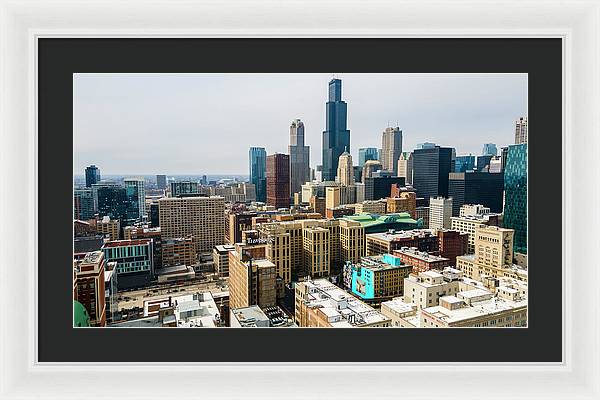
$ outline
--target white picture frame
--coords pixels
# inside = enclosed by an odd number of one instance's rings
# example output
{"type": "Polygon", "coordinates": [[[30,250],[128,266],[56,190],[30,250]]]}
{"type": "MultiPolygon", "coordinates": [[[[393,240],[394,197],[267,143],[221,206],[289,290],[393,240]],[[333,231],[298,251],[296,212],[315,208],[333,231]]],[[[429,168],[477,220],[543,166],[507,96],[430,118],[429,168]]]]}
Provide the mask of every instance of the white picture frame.
{"type": "Polygon", "coordinates": [[[559,1],[376,1],[366,2],[329,0],[294,2],[263,0],[204,2],[158,0],[154,1],[7,1],[0,1],[0,75],[1,169],[2,173],[0,263],[0,399],[53,398],[60,399],[101,398],[246,398],[311,398],[453,398],[470,399],[491,398],[600,399],[600,269],[594,255],[600,244],[594,228],[600,226],[600,163],[600,1],[563,2],[559,1]],[[163,364],[38,363],[37,358],[37,126],[36,45],[39,37],[181,37],[563,37],[564,45],[563,155],[548,155],[552,163],[562,158],[562,195],[563,278],[563,309],[555,312],[563,317],[564,354],[562,363],[394,363],[246,364],[224,363],[163,364]]]}

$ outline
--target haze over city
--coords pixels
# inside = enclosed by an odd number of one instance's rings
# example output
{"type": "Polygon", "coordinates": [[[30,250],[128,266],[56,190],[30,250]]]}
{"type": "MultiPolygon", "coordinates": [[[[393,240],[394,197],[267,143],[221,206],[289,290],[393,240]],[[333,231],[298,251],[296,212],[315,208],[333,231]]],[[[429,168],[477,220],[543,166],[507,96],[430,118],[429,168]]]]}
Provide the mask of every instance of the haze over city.
{"type": "MultiPolygon", "coordinates": [[[[103,174],[248,174],[248,147],[265,146],[269,154],[276,152],[287,153],[290,121],[299,117],[305,124],[306,145],[310,146],[311,168],[321,163],[322,133],[325,128],[325,103],[327,99],[327,83],[334,74],[74,74],[74,174],[81,174],[87,165],[94,163],[102,167],[103,174]]],[[[527,74],[352,74],[336,73],[336,77],[344,79],[343,98],[348,104],[348,126],[351,136],[351,154],[357,159],[358,149],[364,147],[381,147],[381,133],[388,126],[398,126],[403,132],[403,150],[412,151],[418,143],[429,142],[456,148],[457,155],[469,154],[480,155],[484,143],[495,143],[499,148],[511,144],[514,138],[514,120],[527,113],[527,74]]]]}

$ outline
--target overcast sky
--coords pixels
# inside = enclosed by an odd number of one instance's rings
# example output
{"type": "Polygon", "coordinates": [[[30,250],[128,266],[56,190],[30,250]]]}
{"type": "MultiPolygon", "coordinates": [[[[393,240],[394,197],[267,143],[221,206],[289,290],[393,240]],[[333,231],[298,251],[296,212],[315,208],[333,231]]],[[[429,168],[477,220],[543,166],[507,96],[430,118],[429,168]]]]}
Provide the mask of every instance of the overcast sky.
{"type": "MultiPolygon", "coordinates": [[[[325,104],[327,97],[327,85],[333,74],[74,74],[74,174],[82,174],[86,165],[96,164],[103,174],[248,174],[248,148],[252,146],[265,147],[268,154],[279,152],[287,153],[290,121],[299,117],[305,124],[306,144],[311,147],[311,167],[321,163],[322,132],[325,126],[325,104]]],[[[484,143],[495,143],[499,148],[514,142],[514,120],[527,114],[527,74],[353,74],[335,73],[343,82],[342,97],[348,104],[348,126],[351,136],[351,153],[357,165],[358,147],[381,147],[381,133],[388,125],[399,126],[403,133],[403,151],[410,151],[419,143],[427,141],[456,148],[458,154],[480,154],[484,143]]]]}

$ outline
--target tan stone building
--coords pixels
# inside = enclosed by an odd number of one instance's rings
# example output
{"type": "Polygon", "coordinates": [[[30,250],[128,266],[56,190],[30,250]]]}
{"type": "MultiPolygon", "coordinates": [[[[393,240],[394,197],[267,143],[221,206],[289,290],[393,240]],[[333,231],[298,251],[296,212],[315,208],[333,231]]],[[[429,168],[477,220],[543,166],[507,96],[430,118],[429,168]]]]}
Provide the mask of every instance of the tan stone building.
{"type": "Polygon", "coordinates": [[[386,213],[393,213],[408,212],[411,216],[411,218],[416,219],[416,192],[401,192],[398,197],[391,197],[386,199],[386,213]]]}
{"type": "Polygon", "coordinates": [[[330,248],[330,231],[326,228],[314,226],[303,228],[303,251],[304,269],[312,277],[319,278],[328,276],[330,272],[330,257],[331,253],[330,248]]]}
{"type": "Polygon", "coordinates": [[[212,251],[213,247],[224,243],[224,213],[225,205],[223,197],[212,196],[214,197],[185,197],[177,198],[175,197],[163,198],[158,201],[159,205],[159,216],[162,239],[168,239],[192,236],[195,246],[196,252],[208,252],[212,251]]]}
{"type": "Polygon", "coordinates": [[[111,241],[119,240],[120,234],[120,220],[111,220],[109,216],[105,216],[100,220],[96,220],[96,229],[97,233],[106,237],[108,235],[111,241]]]}
{"type": "Polygon", "coordinates": [[[248,245],[237,243],[234,251],[229,252],[229,284],[230,308],[239,308],[257,305],[262,308],[276,305],[276,265],[266,259],[266,244],[248,245]]]}
{"type": "Polygon", "coordinates": [[[377,214],[386,214],[387,204],[385,200],[367,200],[360,203],[355,204],[355,213],[358,214],[366,213],[377,214]]]}
{"type": "Polygon", "coordinates": [[[189,266],[194,266],[196,262],[196,257],[195,246],[191,236],[186,238],[177,238],[167,239],[161,242],[162,260],[162,268],[182,265],[189,266]]]}
{"type": "Polygon", "coordinates": [[[215,268],[215,272],[221,277],[225,277],[229,276],[229,253],[235,250],[235,245],[217,245],[213,250],[213,261],[215,268]]]}

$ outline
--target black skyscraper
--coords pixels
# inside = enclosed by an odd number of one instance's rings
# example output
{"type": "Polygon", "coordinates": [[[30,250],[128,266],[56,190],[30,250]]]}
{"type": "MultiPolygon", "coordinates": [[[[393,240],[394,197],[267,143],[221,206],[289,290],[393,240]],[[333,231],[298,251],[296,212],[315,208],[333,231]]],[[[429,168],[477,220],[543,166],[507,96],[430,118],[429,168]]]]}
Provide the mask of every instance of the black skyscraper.
{"type": "Polygon", "coordinates": [[[436,146],[431,148],[416,149],[413,153],[413,185],[417,193],[417,197],[424,198],[428,205],[430,197],[442,196],[443,197],[448,197],[448,176],[452,169],[452,157],[453,149],[436,146]]]}
{"type": "Polygon", "coordinates": [[[85,173],[86,187],[92,187],[92,185],[97,183],[101,180],[100,171],[95,165],[91,165],[85,169],[85,173]]]}
{"type": "Polygon", "coordinates": [[[448,196],[453,198],[453,216],[458,216],[461,206],[465,204],[481,204],[490,208],[490,212],[502,213],[503,205],[504,173],[470,172],[465,173],[451,173],[449,176],[449,183],[448,196]]]}
{"type": "Polygon", "coordinates": [[[365,200],[378,200],[384,198],[390,197],[391,193],[391,186],[394,185],[405,186],[405,177],[381,176],[376,177],[371,177],[365,178],[364,185],[365,183],[365,200]]]}
{"type": "Polygon", "coordinates": [[[329,92],[328,101],[326,104],[326,129],[323,133],[323,149],[322,166],[323,164],[322,177],[323,181],[334,181],[336,176],[339,157],[345,151],[350,152],[350,132],[347,128],[347,104],[342,99],[342,82],[338,79],[332,79],[329,83],[329,92]]]}

